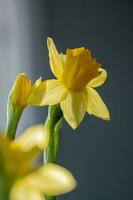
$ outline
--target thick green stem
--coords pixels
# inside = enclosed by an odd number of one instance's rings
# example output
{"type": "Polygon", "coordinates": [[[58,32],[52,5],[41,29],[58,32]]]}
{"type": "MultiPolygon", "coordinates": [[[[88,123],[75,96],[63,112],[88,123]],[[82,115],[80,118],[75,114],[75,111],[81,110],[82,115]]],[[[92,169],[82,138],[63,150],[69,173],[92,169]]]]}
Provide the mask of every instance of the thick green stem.
{"type": "Polygon", "coordinates": [[[5,135],[11,139],[14,139],[15,137],[16,132],[18,124],[22,114],[24,108],[20,107],[16,105],[13,105],[12,101],[10,100],[12,99],[9,99],[7,107],[7,118],[6,131],[5,135]]]}
{"type": "MultiPolygon", "coordinates": [[[[56,163],[58,155],[59,143],[60,136],[60,132],[62,121],[62,117],[63,115],[59,103],[58,105],[50,106],[49,109],[47,118],[45,124],[48,128],[50,132],[50,139],[49,144],[47,148],[44,152],[44,163],[56,163]]],[[[48,196],[47,195],[46,200],[54,200],[57,198],[53,196],[48,196]]]]}
{"type": "Polygon", "coordinates": [[[48,200],[56,200],[56,197],[54,196],[45,196],[45,199],[48,200]]]}
{"type": "MultiPolygon", "coordinates": [[[[11,187],[13,181],[11,177],[10,179],[6,174],[5,175],[3,171],[0,171],[0,200],[9,200],[9,195],[11,187]]],[[[1,168],[0,170],[2,170],[1,168]]]]}
{"type": "Polygon", "coordinates": [[[9,190],[6,188],[2,188],[4,187],[0,188],[0,199],[3,200],[9,200],[9,190]]]}
{"type": "Polygon", "coordinates": [[[49,109],[47,118],[45,124],[48,128],[50,133],[50,139],[49,144],[47,148],[44,153],[44,163],[56,163],[57,157],[57,155],[59,143],[60,130],[62,121],[62,112],[60,108],[60,105],[53,105],[55,106],[50,106],[49,109]]]}

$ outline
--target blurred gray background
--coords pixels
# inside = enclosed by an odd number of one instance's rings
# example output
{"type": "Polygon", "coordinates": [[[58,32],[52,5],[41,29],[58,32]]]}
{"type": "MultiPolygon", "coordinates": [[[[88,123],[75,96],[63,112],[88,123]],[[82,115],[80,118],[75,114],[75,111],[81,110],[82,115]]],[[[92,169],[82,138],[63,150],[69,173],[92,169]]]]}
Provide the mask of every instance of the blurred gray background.
{"type": "MultiPolygon", "coordinates": [[[[77,189],[71,193],[57,198],[63,200],[79,200],[83,199],[90,200],[133,200],[133,185],[132,181],[133,173],[133,138],[132,119],[133,89],[132,91],[133,63],[133,4],[131,0],[40,0],[0,0],[0,128],[4,130],[6,118],[6,103],[9,91],[18,73],[23,72],[27,73],[33,82],[41,76],[45,79],[53,77],[50,71],[48,63],[48,54],[46,44],[47,35],[53,37],[60,51],[65,51],[66,48],[70,48],[84,46],[90,48],[97,59],[108,70],[108,79],[105,85],[98,89],[101,95],[108,106],[111,113],[111,122],[106,122],[86,114],[86,116],[79,128],[73,131],[64,121],[60,147],[59,163],[72,171],[79,183],[77,189]]],[[[47,108],[38,108],[28,107],[24,113],[18,129],[18,134],[27,127],[35,123],[43,122],[47,113],[47,108]]]]}

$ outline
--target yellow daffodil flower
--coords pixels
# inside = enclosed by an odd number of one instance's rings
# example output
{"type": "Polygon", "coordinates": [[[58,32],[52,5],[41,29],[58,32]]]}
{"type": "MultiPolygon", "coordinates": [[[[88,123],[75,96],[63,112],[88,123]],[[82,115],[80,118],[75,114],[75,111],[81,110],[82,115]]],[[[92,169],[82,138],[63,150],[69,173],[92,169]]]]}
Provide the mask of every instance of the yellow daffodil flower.
{"type": "MultiPolygon", "coordinates": [[[[10,92],[7,107],[7,117],[6,132],[5,130],[6,136],[10,137],[10,139],[14,139],[15,137],[17,126],[22,114],[25,107],[29,105],[34,105],[34,100],[33,96],[35,96],[37,101],[43,97],[44,96],[45,86],[45,81],[42,81],[41,78],[36,81],[32,86],[31,81],[26,74],[22,73],[23,74],[19,74],[16,79],[10,92]],[[44,90],[40,92],[40,88],[44,90]],[[39,91],[40,93],[37,92],[39,91]]],[[[41,104],[37,105],[40,106],[40,105],[41,104]]]]}
{"type": "Polygon", "coordinates": [[[102,68],[100,64],[95,61],[97,60],[92,57],[90,50],[83,48],[67,49],[66,54],[59,54],[53,41],[50,37],[47,42],[49,53],[50,66],[53,73],[57,79],[48,80],[45,82],[46,86],[45,88],[44,97],[40,100],[33,97],[35,104],[46,105],[51,105],[55,104],[60,103],[62,111],[63,111],[64,117],[71,127],[75,129],[79,125],[82,120],[84,116],[86,111],[90,114],[94,115],[105,120],[109,120],[110,118],[109,112],[106,106],[97,92],[94,88],[101,86],[105,81],[107,77],[107,72],[102,68]]]}
{"type": "Polygon", "coordinates": [[[21,200],[25,199],[32,200],[45,200],[44,195],[57,195],[65,193],[70,191],[75,188],[76,182],[74,178],[70,172],[62,167],[54,164],[48,164],[41,166],[36,165],[34,160],[37,156],[39,152],[46,148],[49,142],[49,136],[47,128],[41,125],[37,125],[39,126],[34,126],[30,128],[16,140],[14,141],[6,138],[0,134],[0,199],[11,200],[21,200]]]}
{"type": "Polygon", "coordinates": [[[31,81],[26,74],[22,73],[20,74],[19,74],[15,81],[15,82],[11,91],[11,97],[12,101],[15,106],[23,107],[23,108],[27,106],[29,104],[34,105],[34,98],[32,102],[32,95],[36,95],[36,99],[42,98],[42,95],[44,95],[45,86],[45,82],[42,82],[41,78],[37,80],[33,86],[32,87],[31,81]],[[40,86],[43,90],[43,93],[40,93],[38,96],[37,92],[39,90],[40,92],[40,86]]]}

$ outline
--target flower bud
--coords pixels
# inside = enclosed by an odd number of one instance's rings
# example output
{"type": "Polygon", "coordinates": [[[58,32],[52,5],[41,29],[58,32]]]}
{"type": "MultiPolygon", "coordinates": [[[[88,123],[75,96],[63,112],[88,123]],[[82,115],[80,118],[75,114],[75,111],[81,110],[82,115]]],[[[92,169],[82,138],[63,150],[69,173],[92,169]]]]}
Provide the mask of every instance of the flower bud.
{"type": "Polygon", "coordinates": [[[11,99],[13,104],[21,107],[25,107],[27,105],[27,101],[29,94],[31,90],[31,80],[26,76],[27,75],[23,73],[21,74],[17,77],[12,89],[11,94],[11,99]]]}

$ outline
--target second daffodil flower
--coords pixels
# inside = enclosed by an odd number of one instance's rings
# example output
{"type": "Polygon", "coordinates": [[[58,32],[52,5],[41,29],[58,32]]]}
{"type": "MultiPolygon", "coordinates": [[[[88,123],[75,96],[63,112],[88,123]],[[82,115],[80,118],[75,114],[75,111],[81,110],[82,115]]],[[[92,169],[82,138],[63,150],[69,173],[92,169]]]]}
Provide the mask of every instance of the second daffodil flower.
{"type": "MultiPolygon", "coordinates": [[[[46,81],[45,95],[40,102],[40,106],[41,105],[51,105],[55,104],[60,103],[63,113],[64,117],[71,127],[75,129],[79,125],[82,120],[84,116],[86,111],[90,114],[94,115],[105,120],[109,120],[110,118],[109,112],[106,106],[101,98],[97,92],[94,88],[101,86],[105,81],[107,77],[107,72],[102,68],[100,64],[95,61],[97,60],[92,57],[90,50],[83,48],[67,49],[66,54],[59,54],[53,41],[51,38],[48,38],[47,42],[49,53],[50,66],[53,73],[58,80],[54,79],[46,81]]],[[[39,104],[37,100],[35,104],[39,104]]]]}
{"type": "Polygon", "coordinates": [[[0,134],[0,199],[11,200],[45,200],[45,195],[57,195],[65,193],[70,191],[76,187],[76,182],[74,178],[70,172],[64,168],[55,164],[50,163],[45,165],[40,166],[40,167],[33,162],[37,155],[47,147],[49,140],[49,136],[47,128],[41,125],[37,125],[39,126],[34,126],[30,128],[15,141],[11,141],[0,134]]]}
{"type": "Polygon", "coordinates": [[[38,101],[43,98],[41,97],[44,95],[45,85],[45,81],[41,81],[43,80],[41,78],[36,81],[32,86],[31,81],[25,73],[22,73],[17,76],[17,77],[10,93],[10,97],[13,104],[16,106],[24,108],[29,104],[34,105],[34,98],[31,97],[34,95],[36,96],[36,101],[38,101]],[[40,92],[41,89],[44,92],[40,92]],[[39,95],[38,93],[39,90],[39,95]]]}

